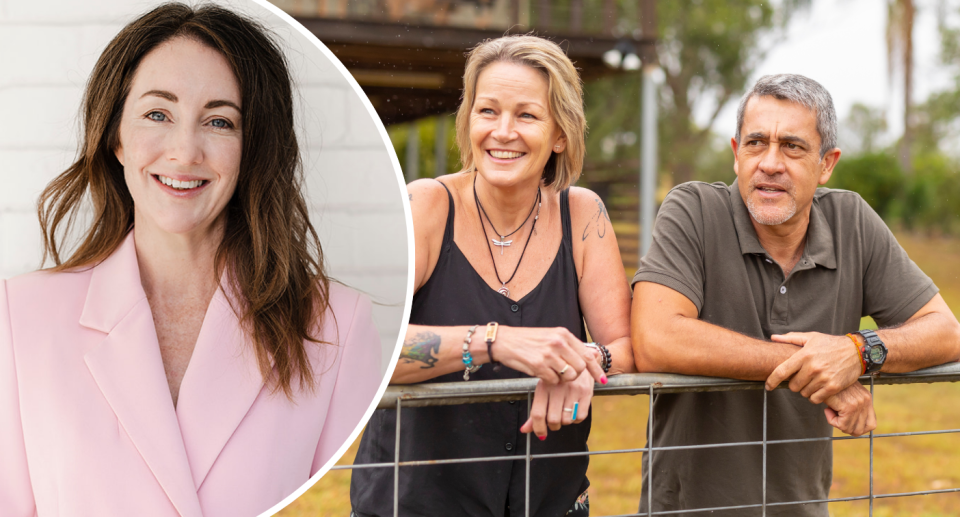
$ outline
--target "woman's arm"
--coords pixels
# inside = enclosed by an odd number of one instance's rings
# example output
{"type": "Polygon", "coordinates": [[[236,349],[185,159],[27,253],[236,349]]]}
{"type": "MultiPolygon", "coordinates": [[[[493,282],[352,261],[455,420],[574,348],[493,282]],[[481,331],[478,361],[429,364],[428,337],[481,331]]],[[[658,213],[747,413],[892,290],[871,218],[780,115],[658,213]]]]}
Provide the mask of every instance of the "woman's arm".
{"type": "MultiPolygon", "coordinates": [[[[462,341],[469,327],[425,327],[417,325],[408,325],[400,357],[391,379],[391,384],[405,384],[425,381],[455,371],[458,365],[462,366],[461,355],[462,341]]],[[[435,180],[425,179],[412,182],[407,186],[413,221],[415,248],[415,269],[414,292],[418,291],[429,279],[438,261],[450,205],[446,189],[435,180]]],[[[474,354],[475,363],[482,365],[481,358],[474,354]]]]}
{"type": "Polygon", "coordinates": [[[423,179],[409,183],[407,187],[413,221],[415,250],[415,271],[414,292],[418,291],[429,279],[436,265],[440,254],[449,208],[449,202],[446,189],[436,180],[428,179],[423,179]]]}
{"type": "Polygon", "coordinates": [[[0,459],[0,516],[33,516],[35,512],[35,503],[29,476],[20,412],[17,380],[5,280],[0,280],[0,459]]]}
{"type": "MultiPolygon", "coordinates": [[[[490,348],[495,360],[508,367],[539,378],[549,384],[575,380],[586,369],[591,377],[600,382],[605,381],[605,375],[594,358],[593,351],[584,347],[582,343],[565,328],[530,328],[499,326],[494,343],[490,348]]],[[[398,363],[391,380],[392,384],[405,384],[425,381],[442,375],[466,369],[462,360],[463,344],[471,326],[431,326],[409,325],[398,363]]],[[[491,362],[485,340],[486,323],[479,323],[468,347],[475,366],[491,362]]]]}
{"type": "MultiPolygon", "coordinates": [[[[461,359],[462,343],[469,327],[427,327],[409,324],[399,359],[391,379],[391,384],[405,384],[425,381],[463,368],[461,359]]],[[[437,180],[424,179],[411,182],[407,187],[413,221],[415,248],[415,272],[414,289],[415,293],[428,281],[437,263],[441,249],[450,205],[447,191],[437,180]]],[[[485,349],[483,354],[474,354],[474,363],[479,364],[487,363],[485,349]]]]}
{"type": "MultiPolygon", "coordinates": [[[[492,350],[494,359],[508,367],[540,378],[549,384],[575,380],[586,367],[594,379],[599,382],[606,377],[595,361],[585,361],[595,357],[578,339],[565,329],[534,329],[500,326],[492,350]]],[[[463,371],[462,348],[470,326],[449,327],[409,325],[399,360],[391,380],[395,385],[420,382],[457,371],[463,371]]],[[[446,190],[434,180],[418,180],[408,185],[415,234],[415,292],[428,281],[436,265],[442,244],[449,204],[446,190]]],[[[475,366],[490,362],[484,337],[486,322],[478,322],[478,327],[468,346],[475,366]]]]}
{"type": "Polygon", "coordinates": [[[579,300],[586,324],[592,340],[606,346],[612,354],[612,364],[609,374],[630,373],[636,372],[630,337],[630,291],[613,228],[604,204],[596,194],[587,189],[572,187],[570,192],[571,220],[574,244],[574,253],[579,278],[579,300]]]}

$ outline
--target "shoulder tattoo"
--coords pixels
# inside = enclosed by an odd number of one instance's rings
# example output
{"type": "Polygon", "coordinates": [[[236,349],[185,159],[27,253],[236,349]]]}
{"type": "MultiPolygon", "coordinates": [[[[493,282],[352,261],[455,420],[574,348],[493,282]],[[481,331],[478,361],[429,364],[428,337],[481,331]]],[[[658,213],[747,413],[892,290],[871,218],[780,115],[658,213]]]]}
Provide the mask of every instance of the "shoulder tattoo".
{"type": "Polygon", "coordinates": [[[418,333],[410,339],[406,340],[402,347],[400,358],[405,364],[420,362],[425,364],[422,369],[430,368],[434,367],[439,358],[434,355],[438,355],[441,342],[440,336],[432,332],[426,331],[418,333]]]}
{"type": "Polygon", "coordinates": [[[610,221],[608,213],[603,203],[598,197],[594,199],[597,205],[597,212],[590,217],[583,231],[582,237],[582,241],[584,241],[595,231],[597,235],[601,239],[605,237],[606,230],[606,226],[610,221]]]}

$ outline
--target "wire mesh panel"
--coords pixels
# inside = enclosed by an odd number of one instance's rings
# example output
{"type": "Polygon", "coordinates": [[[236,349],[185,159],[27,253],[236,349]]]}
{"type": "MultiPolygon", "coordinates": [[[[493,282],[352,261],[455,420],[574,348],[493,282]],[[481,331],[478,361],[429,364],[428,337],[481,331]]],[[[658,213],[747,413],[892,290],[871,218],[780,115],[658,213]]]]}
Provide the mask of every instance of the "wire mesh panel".
{"type": "MultiPolygon", "coordinates": [[[[770,440],[768,436],[768,394],[763,391],[762,426],[761,440],[737,442],[654,447],[654,416],[653,405],[655,394],[667,393],[751,390],[764,390],[764,383],[758,382],[667,374],[629,374],[611,377],[607,385],[595,385],[594,396],[634,395],[649,395],[649,412],[646,447],[640,448],[542,454],[531,454],[529,432],[526,437],[526,450],[524,455],[409,461],[400,461],[400,418],[402,407],[419,407],[506,401],[526,400],[529,413],[537,378],[451,383],[440,383],[390,387],[377,407],[383,409],[396,408],[396,438],[394,461],[390,463],[360,464],[333,467],[334,471],[361,468],[392,468],[394,472],[393,508],[395,516],[399,515],[399,468],[429,465],[497,461],[525,461],[525,515],[529,516],[530,464],[537,459],[647,452],[646,512],[611,516],[616,517],[691,514],[758,508],[765,517],[768,508],[856,501],[869,501],[869,515],[873,516],[874,500],[881,499],[960,492],[960,487],[878,494],[874,493],[874,438],[955,434],[960,433],[960,429],[931,430],[891,433],[870,433],[862,437],[840,436],[770,440]],[[655,452],[733,447],[758,446],[762,448],[762,482],[760,503],[706,508],[660,511],[653,511],[653,458],[655,452]],[[857,496],[793,501],[767,501],[768,446],[823,441],[842,442],[869,441],[869,493],[857,496]]],[[[875,385],[950,382],[960,381],[960,363],[952,363],[905,374],[887,374],[861,377],[860,382],[869,388],[873,396],[875,385]]]]}

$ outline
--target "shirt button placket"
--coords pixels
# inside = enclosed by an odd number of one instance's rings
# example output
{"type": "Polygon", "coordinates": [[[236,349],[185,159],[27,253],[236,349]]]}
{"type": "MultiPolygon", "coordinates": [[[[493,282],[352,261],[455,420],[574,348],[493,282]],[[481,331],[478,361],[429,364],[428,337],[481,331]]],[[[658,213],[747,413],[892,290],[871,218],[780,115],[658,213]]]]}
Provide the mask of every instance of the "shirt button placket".
{"type": "Polygon", "coordinates": [[[510,309],[513,314],[511,318],[510,318],[513,325],[519,326],[523,326],[522,310],[519,304],[515,303],[511,303],[510,309]]]}
{"type": "Polygon", "coordinates": [[[778,294],[775,295],[774,301],[772,309],[771,319],[775,323],[783,325],[788,324],[788,307],[787,288],[785,285],[781,284],[778,289],[778,294]]]}

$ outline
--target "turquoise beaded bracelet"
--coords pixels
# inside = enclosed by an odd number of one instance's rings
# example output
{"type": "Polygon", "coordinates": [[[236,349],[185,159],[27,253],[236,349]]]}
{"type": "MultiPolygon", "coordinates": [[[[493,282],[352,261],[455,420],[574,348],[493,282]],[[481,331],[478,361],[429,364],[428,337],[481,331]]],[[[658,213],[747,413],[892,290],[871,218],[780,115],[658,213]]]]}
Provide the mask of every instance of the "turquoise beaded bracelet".
{"type": "Polygon", "coordinates": [[[474,373],[480,369],[483,365],[473,365],[473,359],[469,349],[469,344],[471,343],[472,337],[479,325],[475,325],[468,330],[468,333],[464,340],[462,348],[462,361],[465,367],[464,374],[464,380],[468,381],[471,373],[474,373]]]}

